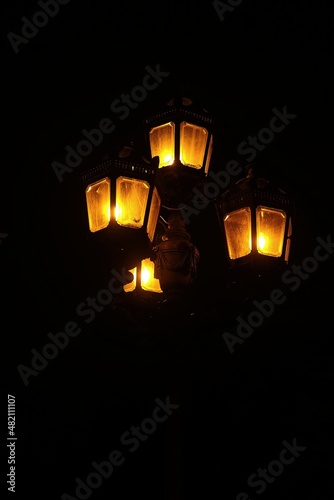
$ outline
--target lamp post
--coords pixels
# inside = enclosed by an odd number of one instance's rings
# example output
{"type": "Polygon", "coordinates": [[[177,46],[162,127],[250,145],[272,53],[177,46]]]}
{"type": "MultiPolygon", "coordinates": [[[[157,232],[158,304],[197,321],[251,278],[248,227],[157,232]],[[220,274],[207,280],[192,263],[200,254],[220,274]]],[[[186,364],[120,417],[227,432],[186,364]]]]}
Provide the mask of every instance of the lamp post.
{"type": "Polygon", "coordinates": [[[162,237],[162,241],[153,248],[154,254],[153,260],[154,260],[155,275],[159,280],[161,286],[167,298],[174,300],[181,297],[193,282],[196,277],[197,264],[200,256],[198,249],[190,241],[191,237],[189,233],[186,229],[184,220],[179,211],[172,211],[168,219],[168,226],[162,237]]]}
{"type": "MultiPolygon", "coordinates": [[[[196,278],[200,252],[192,242],[181,213],[182,204],[191,203],[195,190],[204,188],[210,166],[213,148],[213,124],[211,115],[191,100],[183,97],[178,97],[167,102],[164,108],[148,117],[144,121],[146,144],[149,150],[148,158],[137,154],[132,147],[122,148],[116,158],[100,164],[81,174],[86,211],[86,228],[91,244],[103,247],[107,261],[110,248],[122,249],[122,262],[134,277],[131,281],[123,286],[124,294],[128,299],[146,296],[159,304],[158,313],[167,311],[160,306],[164,298],[172,307],[173,314],[161,314],[156,322],[158,334],[163,322],[182,337],[187,328],[176,329],[180,324],[180,313],[184,304],[183,300],[196,278]],[[163,210],[168,214],[162,231],[158,224],[162,219],[163,210]]],[[[258,282],[270,282],[276,272],[281,271],[289,261],[294,211],[292,197],[269,180],[255,175],[253,168],[249,168],[247,175],[215,200],[216,213],[227,259],[227,287],[235,284],[247,294],[256,291],[258,282]]],[[[182,479],[182,446],[179,441],[182,436],[182,416],[180,412],[168,425],[173,440],[168,441],[169,460],[168,467],[169,479],[168,500],[181,499],[182,479]]],[[[182,403],[182,392],[179,388],[188,382],[172,365],[169,381],[169,394],[173,403],[182,403]]],[[[150,316],[143,307],[146,322],[150,316]]]]}
{"type": "Polygon", "coordinates": [[[153,298],[155,294],[163,294],[163,300],[168,303],[183,299],[185,294],[196,278],[197,266],[200,255],[199,251],[195,245],[191,242],[191,236],[185,227],[185,222],[179,210],[175,210],[170,212],[165,230],[157,242],[153,247],[149,257],[141,260],[133,269],[129,269],[129,272],[133,274],[133,280],[123,287],[126,293],[131,292],[144,293],[147,298],[149,293],[153,298]]]}
{"type": "MultiPolygon", "coordinates": [[[[191,236],[181,215],[182,206],[192,202],[194,192],[205,188],[213,150],[213,119],[210,113],[191,99],[178,95],[143,120],[146,149],[145,154],[140,154],[133,146],[123,147],[115,158],[105,161],[82,173],[81,177],[84,187],[88,230],[92,244],[103,247],[106,258],[110,249],[119,249],[125,266],[133,272],[134,280],[123,288],[125,292],[141,291],[163,294],[169,298],[184,295],[195,281],[200,254],[199,250],[191,242],[191,236]],[[157,231],[158,223],[167,212],[164,233],[157,231]]],[[[289,194],[269,180],[255,175],[254,168],[249,166],[246,176],[237,182],[215,200],[215,206],[227,261],[227,289],[232,285],[244,286],[256,291],[257,283],[269,281],[288,264],[291,243],[294,212],[293,201],[289,194]]]]}
{"type": "Polygon", "coordinates": [[[191,236],[187,230],[179,208],[181,204],[189,203],[193,195],[194,188],[200,189],[204,187],[205,180],[209,170],[213,144],[213,118],[203,107],[199,106],[191,99],[179,95],[166,102],[162,109],[145,118],[144,123],[145,137],[149,152],[149,156],[159,158],[159,163],[157,175],[157,183],[162,202],[162,207],[168,212],[167,221],[168,226],[159,243],[154,246],[152,259],[155,265],[155,277],[159,279],[161,288],[169,298],[175,298],[187,290],[195,280],[198,260],[200,255],[198,249],[190,242],[191,236]]]}
{"type": "MultiPolygon", "coordinates": [[[[165,107],[144,120],[146,139],[151,157],[159,156],[159,166],[157,176],[157,183],[162,199],[162,207],[168,212],[166,229],[159,242],[153,247],[153,255],[155,274],[167,299],[166,302],[177,306],[176,310],[182,310],[183,300],[185,295],[195,280],[200,254],[196,246],[191,243],[191,235],[186,229],[184,220],[179,207],[183,204],[191,203],[194,187],[202,191],[209,169],[213,145],[212,118],[206,110],[198,106],[190,99],[181,96],[177,96],[166,103],[165,107]]],[[[180,442],[182,435],[182,419],[179,413],[169,425],[169,458],[168,463],[169,475],[167,493],[169,500],[182,498],[182,446],[180,442]]],[[[172,396],[178,400],[179,395],[177,390],[173,389],[172,396]]]]}

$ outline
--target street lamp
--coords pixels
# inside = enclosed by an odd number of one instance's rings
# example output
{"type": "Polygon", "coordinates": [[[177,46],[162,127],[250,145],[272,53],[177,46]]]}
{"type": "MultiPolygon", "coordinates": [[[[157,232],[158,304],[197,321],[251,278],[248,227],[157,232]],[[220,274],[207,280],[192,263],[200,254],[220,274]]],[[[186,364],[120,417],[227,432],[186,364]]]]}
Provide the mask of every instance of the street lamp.
{"type": "MultiPolygon", "coordinates": [[[[170,100],[163,110],[152,115],[144,121],[150,160],[135,155],[133,148],[123,148],[115,159],[104,162],[82,174],[86,205],[87,231],[97,244],[126,248],[122,262],[133,278],[123,286],[124,295],[120,298],[121,304],[131,304],[130,311],[135,311],[145,325],[156,320],[152,307],[158,312],[157,334],[166,317],[175,327],[188,311],[187,294],[196,279],[200,253],[193,243],[182,214],[182,206],[192,202],[195,189],[204,189],[210,166],[213,148],[212,119],[205,110],[195,108],[191,100],[183,98],[170,100]]],[[[259,284],[272,284],[276,272],[287,266],[289,260],[294,213],[293,200],[286,192],[269,180],[255,175],[253,168],[249,168],[246,175],[227,191],[218,196],[214,203],[218,218],[217,233],[221,234],[227,259],[227,266],[221,266],[228,276],[226,289],[232,288],[237,291],[238,307],[242,298],[257,294],[259,284]]],[[[209,290],[199,292],[199,305],[214,288],[214,299],[219,298],[218,310],[228,313],[228,309],[234,307],[234,301],[225,301],[225,290],[217,276],[217,267],[214,263],[210,269],[212,277],[209,290]]],[[[179,441],[176,441],[176,456],[181,457],[179,441]]],[[[175,424],[180,428],[183,416],[179,416],[175,424]]],[[[191,316],[197,319],[191,303],[191,316]]],[[[170,442],[172,451],[175,444],[170,442]]],[[[215,306],[212,315],[216,314],[215,306]]]]}
{"type": "Polygon", "coordinates": [[[134,254],[136,259],[147,254],[155,236],[161,204],[161,199],[157,188],[155,184],[159,158],[155,157],[149,161],[137,154],[132,147],[123,147],[115,158],[101,163],[81,173],[81,179],[84,188],[87,223],[87,228],[92,239],[99,242],[101,237],[110,248],[121,247],[134,254]]]}
{"type": "Polygon", "coordinates": [[[162,108],[144,119],[144,131],[150,157],[159,157],[159,163],[157,177],[157,184],[162,202],[162,208],[168,212],[166,229],[159,243],[154,245],[152,259],[154,263],[154,275],[159,281],[161,288],[168,297],[177,297],[185,292],[192,284],[196,277],[197,266],[200,254],[198,250],[190,241],[191,237],[185,226],[185,222],[180,211],[180,205],[191,202],[194,188],[200,189],[204,187],[206,178],[209,170],[213,144],[213,120],[209,112],[190,99],[179,95],[167,101],[162,108]]]}
{"type": "Polygon", "coordinates": [[[290,251],[292,234],[293,201],[289,194],[267,179],[256,176],[253,168],[249,167],[247,175],[219,197],[215,204],[228,258],[228,265],[231,276],[258,277],[281,269],[288,263],[290,251]]]}
{"type": "MultiPolygon", "coordinates": [[[[121,249],[124,264],[134,277],[132,281],[124,286],[124,292],[142,291],[181,297],[195,281],[200,254],[199,250],[193,245],[182,214],[182,206],[192,202],[194,191],[205,187],[213,150],[213,120],[211,115],[191,99],[178,96],[166,102],[162,108],[143,120],[146,150],[143,156],[133,146],[123,147],[116,156],[82,173],[81,178],[84,184],[85,202],[87,214],[87,229],[94,244],[105,245],[107,256],[110,248],[121,249]],[[157,222],[163,222],[164,232],[157,222]]],[[[246,175],[227,191],[218,196],[214,202],[227,258],[227,271],[229,282],[248,282],[251,287],[255,283],[253,278],[269,279],[288,263],[291,243],[294,211],[292,197],[268,179],[255,175],[253,167],[249,167],[246,175]]]]}
{"type": "Polygon", "coordinates": [[[188,201],[194,187],[201,186],[209,170],[213,146],[212,117],[206,110],[196,104],[193,100],[183,97],[175,97],[167,102],[161,110],[145,118],[144,123],[145,135],[151,157],[159,156],[158,182],[160,186],[164,205],[176,208],[180,203],[188,201]]]}
{"type": "Polygon", "coordinates": [[[133,276],[133,280],[127,284],[124,285],[123,288],[126,293],[131,292],[138,291],[142,291],[150,293],[163,293],[163,290],[161,288],[159,279],[155,277],[155,272],[154,261],[148,257],[141,260],[135,268],[128,270],[133,276]]]}

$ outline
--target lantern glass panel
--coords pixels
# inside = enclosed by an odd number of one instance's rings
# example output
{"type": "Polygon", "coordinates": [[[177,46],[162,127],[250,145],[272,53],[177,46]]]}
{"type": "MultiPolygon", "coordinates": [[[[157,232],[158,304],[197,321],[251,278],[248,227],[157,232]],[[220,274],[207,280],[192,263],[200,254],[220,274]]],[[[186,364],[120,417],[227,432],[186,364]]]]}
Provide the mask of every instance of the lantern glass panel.
{"type": "Polygon", "coordinates": [[[160,280],[154,277],[154,262],[148,258],[143,260],[142,259],[141,268],[141,286],[143,290],[158,293],[162,293],[160,286],[160,280]]]}
{"type": "Polygon", "coordinates": [[[224,225],[227,242],[229,256],[231,259],[235,259],[246,256],[251,252],[252,248],[251,219],[251,211],[249,207],[247,207],[231,212],[224,217],[224,225]]]}
{"type": "Polygon", "coordinates": [[[89,226],[90,232],[95,232],[107,227],[110,221],[110,179],[107,177],[91,184],[86,189],[86,199],[88,215],[89,226]]]}
{"type": "Polygon", "coordinates": [[[151,242],[153,241],[154,236],[160,211],[161,204],[161,200],[157,190],[158,189],[154,188],[152,196],[152,198],[150,210],[148,220],[147,230],[148,236],[151,242]]]}
{"type": "Polygon", "coordinates": [[[123,284],[123,288],[126,293],[131,292],[132,292],[135,290],[137,281],[137,269],[136,267],[128,271],[133,274],[133,279],[131,282],[124,285],[123,284]]]}
{"type": "Polygon", "coordinates": [[[134,228],[140,228],[143,226],[145,215],[149,191],[149,185],[147,181],[130,178],[121,176],[116,179],[116,198],[115,219],[118,224],[122,226],[134,228]]]}
{"type": "Polygon", "coordinates": [[[257,243],[257,249],[260,254],[276,257],[280,257],[282,255],[286,222],[286,213],[282,210],[259,206],[256,210],[257,243]]]}
{"type": "Polygon", "coordinates": [[[199,170],[203,165],[208,135],[208,131],[204,128],[187,122],[182,122],[180,125],[180,160],[182,164],[199,170]]]}
{"type": "Polygon", "coordinates": [[[206,159],[205,168],[205,173],[207,176],[210,167],[210,163],[212,155],[213,147],[213,137],[211,134],[210,140],[207,157],[206,159]]]}
{"type": "Polygon", "coordinates": [[[150,130],[149,136],[151,152],[151,157],[159,156],[159,168],[165,167],[173,164],[175,159],[175,124],[172,122],[170,122],[165,124],[155,127],[150,130]]]}
{"type": "Polygon", "coordinates": [[[288,230],[286,246],[285,255],[285,261],[288,262],[289,260],[290,251],[291,245],[292,227],[292,225],[291,216],[289,219],[289,223],[288,230]]]}

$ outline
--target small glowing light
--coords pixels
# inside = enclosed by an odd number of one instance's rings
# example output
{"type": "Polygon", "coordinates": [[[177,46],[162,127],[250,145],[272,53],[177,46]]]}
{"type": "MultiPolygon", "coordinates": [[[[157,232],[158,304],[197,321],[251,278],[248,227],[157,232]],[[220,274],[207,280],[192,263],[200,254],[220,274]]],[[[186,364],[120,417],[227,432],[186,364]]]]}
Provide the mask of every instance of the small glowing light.
{"type": "Polygon", "coordinates": [[[137,269],[136,267],[128,271],[133,274],[133,279],[131,282],[124,285],[123,288],[126,293],[134,291],[136,287],[137,279],[137,269]]]}
{"type": "MultiPolygon", "coordinates": [[[[141,261],[140,284],[141,288],[146,291],[158,293],[162,293],[162,290],[160,286],[160,281],[154,277],[154,263],[148,258],[141,261]]],[[[138,275],[137,271],[137,267],[136,267],[128,271],[133,274],[133,280],[129,283],[123,285],[124,292],[132,292],[136,289],[137,285],[137,279],[138,275]]]]}
{"type": "Polygon", "coordinates": [[[264,251],[267,243],[266,244],[266,240],[264,236],[262,235],[264,234],[260,234],[258,238],[258,249],[262,251],[264,251]]]}
{"type": "Polygon", "coordinates": [[[116,203],[116,205],[114,209],[115,220],[117,221],[118,220],[122,218],[122,209],[120,205],[116,203]]]}
{"type": "Polygon", "coordinates": [[[154,262],[148,258],[143,260],[142,259],[141,272],[141,286],[143,290],[159,293],[162,293],[162,290],[160,286],[160,281],[154,277],[154,262]]]}
{"type": "Polygon", "coordinates": [[[151,274],[149,269],[148,268],[144,268],[143,270],[142,268],[141,278],[141,282],[142,286],[145,285],[143,286],[147,285],[151,277],[151,274]]]}
{"type": "Polygon", "coordinates": [[[171,154],[166,154],[162,157],[161,162],[161,164],[164,165],[171,165],[173,162],[173,158],[171,154]]]}

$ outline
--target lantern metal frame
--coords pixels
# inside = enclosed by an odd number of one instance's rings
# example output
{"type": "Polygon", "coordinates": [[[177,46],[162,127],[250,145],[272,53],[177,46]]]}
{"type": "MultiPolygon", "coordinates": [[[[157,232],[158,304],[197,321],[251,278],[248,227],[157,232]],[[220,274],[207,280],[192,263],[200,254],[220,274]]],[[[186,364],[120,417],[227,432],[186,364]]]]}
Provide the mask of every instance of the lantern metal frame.
{"type": "Polygon", "coordinates": [[[134,227],[120,225],[116,219],[115,213],[111,210],[109,222],[107,226],[96,231],[92,232],[89,225],[87,207],[87,203],[85,199],[86,214],[87,214],[85,229],[87,236],[92,244],[103,245],[109,249],[118,249],[129,256],[128,263],[134,262],[138,257],[143,258],[149,255],[152,244],[154,240],[157,228],[161,204],[161,198],[156,185],[156,177],[158,165],[158,158],[154,157],[149,161],[145,159],[132,159],[132,155],[133,151],[129,148],[128,156],[109,159],[82,172],[80,176],[84,194],[86,193],[87,187],[106,178],[110,179],[111,186],[110,191],[110,208],[116,207],[116,182],[118,178],[123,177],[148,183],[148,192],[144,218],[140,227],[134,227]],[[151,238],[148,233],[148,226],[154,191],[159,200],[159,207],[151,238]]]}
{"type": "Polygon", "coordinates": [[[133,275],[133,280],[127,284],[123,286],[124,291],[130,296],[130,295],[146,297],[150,297],[159,300],[158,297],[165,295],[160,285],[159,279],[155,277],[154,261],[149,256],[143,259],[139,259],[135,266],[128,271],[133,275]],[[151,278],[154,278],[155,282],[155,289],[152,289],[152,287],[146,286],[143,277],[145,270],[145,265],[146,261],[149,261],[152,268],[151,270],[152,272],[151,278]],[[135,272],[132,271],[135,269],[135,272]]]}
{"type": "Polygon", "coordinates": [[[253,167],[249,167],[246,177],[242,178],[226,192],[221,195],[215,202],[215,206],[224,243],[224,249],[226,253],[228,262],[228,271],[230,274],[230,279],[240,279],[243,275],[245,280],[254,276],[263,277],[265,274],[269,276],[275,271],[280,272],[286,267],[289,261],[290,251],[292,236],[292,229],[294,225],[294,201],[291,195],[279,187],[273,182],[269,180],[255,175],[253,167]],[[283,237],[281,254],[278,256],[267,255],[258,251],[258,230],[256,216],[257,218],[256,210],[260,207],[275,211],[284,211],[286,218],[283,237]],[[248,254],[234,259],[230,258],[226,230],[224,222],[226,216],[234,212],[246,208],[250,208],[251,249],[248,254]]]}
{"type": "Polygon", "coordinates": [[[157,176],[157,182],[164,204],[175,209],[182,202],[188,202],[193,193],[195,187],[201,189],[207,176],[210,167],[213,145],[213,119],[210,113],[206,110],[200,107],[191,99],[178,96],[166,102],[162,110],[152,114],[144,119],[144,126],[145,140],[148,149],[151,153],[150,132],[154,128],[166,125],[171,122],[175,125],[174,134],[174,160],[172,164],[163,167],[159,165],[157,176]],[[205,129],[207,134],[202,163],[199,169],[183,164],[180,159],[181,149],[181,125],[184,121],[190,125],[205,129]]]}

